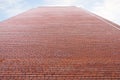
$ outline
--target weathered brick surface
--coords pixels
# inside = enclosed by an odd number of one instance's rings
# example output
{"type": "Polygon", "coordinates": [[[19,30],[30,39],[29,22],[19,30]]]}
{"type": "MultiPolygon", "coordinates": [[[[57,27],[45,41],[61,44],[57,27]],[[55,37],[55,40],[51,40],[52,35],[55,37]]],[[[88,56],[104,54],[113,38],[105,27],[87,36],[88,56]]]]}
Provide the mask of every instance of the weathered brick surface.
{"type": "Polygon", "coordinates": [[[106,20],[105,21],[98,18],[98,16],[91,14],[87,12],[82,9],[74,7],[40,7],[42,8],[37,8],[16,16],[0,23],[0,80],[120,80],[120,30],[117,29],[112,26],[115,26],[119,28],[120,26],[110,22],[106,20]]]}

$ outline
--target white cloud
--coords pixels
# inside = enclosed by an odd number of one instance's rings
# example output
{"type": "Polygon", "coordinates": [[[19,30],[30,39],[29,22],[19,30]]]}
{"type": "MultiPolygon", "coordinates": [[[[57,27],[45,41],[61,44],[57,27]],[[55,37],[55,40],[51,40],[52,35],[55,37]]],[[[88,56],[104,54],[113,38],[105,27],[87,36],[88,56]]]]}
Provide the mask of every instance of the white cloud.
{"type": "Polygon", "coordinates": [[[11,6],[15,5],[20,2],[24,0],[0,0],[0,9],[5,9],[11,6]]]}
{"type": "Polygon", "coordinates": [[[98,5],[98,3],[95,7],[94,5],[93,12],[101,16],[114,22],[120,24],[120,15],[119,17],[120,13],[120,0],[104,0],[104,2],[98,5]]]}
{"type": "Polygon", "coordinates": [[[75,5],[75,3],[79,0],[43,0],[48,4],[46,5],[57,6],[71,6],[75,5]]]}
{"type": "Polygon", "coordinates": [[[27,9],[23,7],[25,6],[25,1],[23,0],[0,0],[0,9],[2,12],[2,13],[6,14],[6,17],[10,17],[20,13],[26,10],[27,9]]]}

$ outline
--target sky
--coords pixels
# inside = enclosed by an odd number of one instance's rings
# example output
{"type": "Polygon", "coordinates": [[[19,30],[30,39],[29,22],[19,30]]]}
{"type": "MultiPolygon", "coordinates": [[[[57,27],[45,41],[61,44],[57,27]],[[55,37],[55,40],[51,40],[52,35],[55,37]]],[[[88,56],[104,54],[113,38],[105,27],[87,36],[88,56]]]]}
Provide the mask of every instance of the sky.
{"type": "Polygon", "coordinates": [[[16,15],[26,11],[30,9],[42,6],[74,6],[81,7],[89,11],[98,15],[107,19],[120,25],[120,0],[0,0],[0,22],[5,20],[16,15]]]}

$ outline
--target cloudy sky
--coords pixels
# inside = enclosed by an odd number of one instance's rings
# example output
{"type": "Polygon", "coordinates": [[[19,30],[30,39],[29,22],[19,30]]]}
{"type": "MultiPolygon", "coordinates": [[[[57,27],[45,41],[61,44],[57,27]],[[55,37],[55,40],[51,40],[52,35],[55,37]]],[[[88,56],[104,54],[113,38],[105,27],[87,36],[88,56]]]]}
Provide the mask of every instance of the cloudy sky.
{"type": "Polygon", "coordinates": [[[18,14],[28,10],[32,8],[38,7],[41,6],[76,6],[84,8],[87,10],[88,10],[103,17],[120,25],[120,0],[0,0],[0,21],[6,20],[7,19],[18,14]]]}

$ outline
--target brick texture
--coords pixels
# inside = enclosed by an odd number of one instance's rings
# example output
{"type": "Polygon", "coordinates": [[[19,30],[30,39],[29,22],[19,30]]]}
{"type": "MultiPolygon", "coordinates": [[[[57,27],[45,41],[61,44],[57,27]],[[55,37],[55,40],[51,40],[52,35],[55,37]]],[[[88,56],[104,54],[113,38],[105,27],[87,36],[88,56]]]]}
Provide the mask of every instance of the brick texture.
{"type": "Polygon", "coordinates": [[[42,7],[38,8],[32,9],[19,15],[13,17],[0,23],[0,80],[120,80],[120,30],[116,29],[120,27],[120,26],[91,13],[80,8],[74,7],[42,7]]]}

